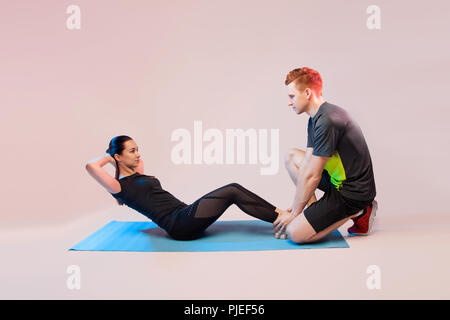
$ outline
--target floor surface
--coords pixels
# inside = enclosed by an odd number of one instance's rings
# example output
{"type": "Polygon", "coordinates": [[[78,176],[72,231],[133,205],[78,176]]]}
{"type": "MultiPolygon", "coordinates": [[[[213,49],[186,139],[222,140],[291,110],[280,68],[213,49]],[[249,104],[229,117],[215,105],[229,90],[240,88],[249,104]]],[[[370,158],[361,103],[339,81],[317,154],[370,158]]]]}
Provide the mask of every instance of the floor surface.
{"type": "MultiPolygon", "coordinates": [[[[149,221],[127,208],[120,207],[116,212],[98,212],[67,224],[29,229],[3,230],[0,234],[0,247],[2,252],[0,282],[0,299],[218,299],[274,299],[278,300],[309,299],[450,299],[450,214],[434,215],[386,216],[379,208],[372,235],[364,237],[349,237],[346,230],[352,223],[348,222],[339,229],[349,244],[351,248],[290,250],[243,252],[185,252],[181,253],[135,252],[90,252],[68,251],[69,248],[112,220],[135,221],[149,221]],[[69,289],[67,282],[72,275],[67,272],[70,265],[78,265],[80,272],[80,289],[69,289]]],[[[221,220],[249,220],[248,216],[231,206],[221,220]]]]}

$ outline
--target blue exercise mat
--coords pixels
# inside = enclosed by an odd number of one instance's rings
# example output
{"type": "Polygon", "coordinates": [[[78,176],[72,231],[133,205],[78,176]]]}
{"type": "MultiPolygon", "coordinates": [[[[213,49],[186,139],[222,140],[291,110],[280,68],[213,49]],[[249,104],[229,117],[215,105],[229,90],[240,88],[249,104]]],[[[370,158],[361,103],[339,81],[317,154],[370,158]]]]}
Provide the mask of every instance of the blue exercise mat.
{"type": "Polygon", "coordinates": [[[274,250],[327,248],[349,248],[349,246],[337,229],[326,237],[318,242],[306,244],[297,244],[288,239],[278,239],[273,236],[273,224],[258,220],[246,220],[244,221],[216,221],[206,230],[203,237],[198,239],[185,241],[174,240],[168,236],[166,232],[152,222],[112,221],[74,246],[69,250],[90,251],[139,251],[162,252],[190,252],[213,251],[251,251],[274,250]]]}

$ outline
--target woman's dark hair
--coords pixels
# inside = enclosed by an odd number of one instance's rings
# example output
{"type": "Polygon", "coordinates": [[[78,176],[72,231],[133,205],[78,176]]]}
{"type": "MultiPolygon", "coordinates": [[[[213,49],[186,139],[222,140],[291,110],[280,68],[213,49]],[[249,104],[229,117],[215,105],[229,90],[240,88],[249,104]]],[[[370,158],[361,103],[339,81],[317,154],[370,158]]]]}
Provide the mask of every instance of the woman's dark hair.
{"type": "MultiPolygon", "coordinates": [[[[133,140],[131,137],[125,135],[121,135],[115,137],[111,139],[108,149],[107,148],[106,153],[110,154],[115,160],[116,162],[116,169],[115,178],[118,180],[120,172],[119,168],[119,164],[117,160],[114,157],[115,153],[121,155],[125,147],[124,145],[126,141],[133,140]]],[[[123,205],[124,204],[120,200],[116,199],[119,205],[123,205]]]]}

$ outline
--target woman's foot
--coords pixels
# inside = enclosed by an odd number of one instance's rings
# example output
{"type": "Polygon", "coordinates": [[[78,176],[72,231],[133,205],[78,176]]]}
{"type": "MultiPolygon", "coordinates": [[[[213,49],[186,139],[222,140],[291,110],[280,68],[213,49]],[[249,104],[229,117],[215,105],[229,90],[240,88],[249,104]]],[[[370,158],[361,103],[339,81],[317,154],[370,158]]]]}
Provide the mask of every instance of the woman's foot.
{"type": "Polygon", "coordinates": [[[286,233],[280,233],[282,234],[278,233],[276,233],[274,234],[275,238],[280,239],[286,239],[288,238],[286,233]]]}

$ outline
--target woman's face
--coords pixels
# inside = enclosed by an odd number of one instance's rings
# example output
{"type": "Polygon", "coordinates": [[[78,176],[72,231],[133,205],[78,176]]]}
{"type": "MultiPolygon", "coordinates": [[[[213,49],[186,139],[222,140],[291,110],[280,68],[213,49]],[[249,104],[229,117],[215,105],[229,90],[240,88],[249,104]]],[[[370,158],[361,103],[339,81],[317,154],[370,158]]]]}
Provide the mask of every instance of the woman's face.
{"type": "Polygon", "coordinates": [[[118,161],[123,165],[130,168],[134,168],[138,166],[139,164],[140,155],[138,151],[138,147],[134,140],[129,140],[124,143],[124,149],[121,155],[117,154],[115,156],[118,161]]]}

